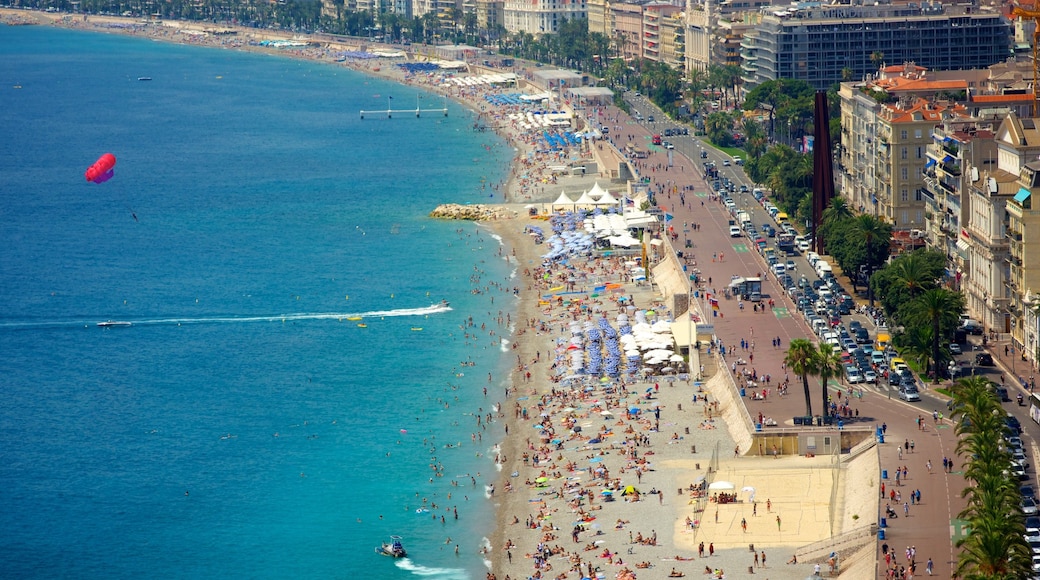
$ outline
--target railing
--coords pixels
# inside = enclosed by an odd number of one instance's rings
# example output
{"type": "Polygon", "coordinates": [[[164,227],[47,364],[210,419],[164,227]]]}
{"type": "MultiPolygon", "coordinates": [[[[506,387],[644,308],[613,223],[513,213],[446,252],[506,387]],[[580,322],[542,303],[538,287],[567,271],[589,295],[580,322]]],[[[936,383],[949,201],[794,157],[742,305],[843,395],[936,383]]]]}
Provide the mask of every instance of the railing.
{"type": "Polygon", "coordinates": [[[833,552],[840,553],[853,551],[873,541],[877,534],[877,523],[873,523],[845,533],[798,548],[795,553],[800,561],[810,561],[823,558],[833,552]]]}

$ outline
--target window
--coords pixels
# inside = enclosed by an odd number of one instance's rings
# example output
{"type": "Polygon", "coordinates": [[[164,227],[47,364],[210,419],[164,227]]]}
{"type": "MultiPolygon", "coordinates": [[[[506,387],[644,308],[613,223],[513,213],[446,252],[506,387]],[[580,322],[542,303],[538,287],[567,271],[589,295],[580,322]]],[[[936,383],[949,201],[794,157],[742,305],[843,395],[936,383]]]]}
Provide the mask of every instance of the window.
{"type": "Polygon", "coordinates": [[[909,200],[909,193],[907,188],[902,188],[900,198],[902,202],[908,202],[909,200]]]}
{"type": "Polygon", "coordinates": [[[905,181],[906,180],[908,179],[908,168],[904,166],[902,167],[901,168],[901,179],[905,181]]]}
{"type": "Polygon", "coordinates": [[[918,159],[922,159],[923,157],[923,148],[919,145],[916,150],[916,158],[918,159]]]}
{"type": "Polygon", "coordinates": [[[920,129],[916,129],[915,132],[915,139],[921,139],[922,137],[922,130],[920,129]]]}
{"type": "Polygon", "coordinates": [[[900,134],[901,136],[901,140],[906,140],[908,136],[908,134],[907,130],[902,130],[900,134]]]}
{"type": "Polygon", "coordinates": [[[902,147],[901,150],[901,159],[903,160],[907,160],[908,158],[908,148],[906,147],[902,147]]]}

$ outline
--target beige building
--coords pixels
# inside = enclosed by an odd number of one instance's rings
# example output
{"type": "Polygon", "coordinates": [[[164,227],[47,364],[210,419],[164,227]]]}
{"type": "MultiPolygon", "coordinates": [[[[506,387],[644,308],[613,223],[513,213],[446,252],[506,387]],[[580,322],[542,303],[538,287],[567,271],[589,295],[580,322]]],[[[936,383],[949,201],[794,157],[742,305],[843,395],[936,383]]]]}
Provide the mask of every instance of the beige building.
{"type": "Polygon", "coordinates": [[[1034,263],[1040,255],[1040,207],[1034,209],[1032,195],[1040,195],[1040,161],[1033,161],[1024,165],[1019,184],[1020,188],[1013,198],[1007,202],[1009,253],[1009,274],[1008,285],[1011,295],[1009,310],[1012,339],[1017,348],[1021,348],[1029,359],[1036,360],[1038,349],[1037,316],[1035,306],[1040,285],[1040,268],[1029,267],[1031,259],[1034,263]]]}
{"type": "Polygon", "coordinates": [[[610,3],[611,18],[614,24],[614,28],[611,35],[615,42],[620,57],[627,61],[642,58],[643,14],[643,5],[635,3],[620,3],[610,3]]]}
{"type": "Polygon", "coordinates": [[[931,141],[932,128],[942,120],[943,114],[952,107],[945,103],[933,103],[918,97],[906,97],[896,104],[882,105],[878,115],[877,129],[876,188],[872,202],[875,214],[893,225],[893,229],[902,230],[922,229],[924,225],[924,200],[921,190],[924,184],[922,169],[926,162],[925,152],[931,141]]]}
{"type": "Polygon", "coordinates": [[[599,33],[611,38],[613,37],[613,23],[610,11],[610,2],[607,0],[586,0],[589,33],[599,33]]]}
{"type": "Polygon", "coordinates": [[[671,15],[660,18],[660,32],[661,43],[659,57],[661,61],[678,70],[686,71],[685,57],[685,50],[686,20],[684,11],[675,11],[671,15]]]}
{"type": "MultiPolygon", "coordinates": [[[[674,5],[662,3],[651,3],[643,6],[642,15],[643,19],[641,41],[642,41],[641,52],[642,57],[652,61],[665,62],[664,51],[662,46],[665,34],[662,29],[666,27],[664,21],[677,14],[681,14],[681,8],[674,5]]],[[[674,28],[672,29],[673,38],[669,39],[669,43],[674,47],[674,28]]],[[[671,56],[673,61],[675,57],[673,52],[671,56]]]]}
{"type": "Polygon", "coordinates": [[[979,321],[987,332],[1006,333],[1010,331],[1010,320],[1008,314],[1010,295],[1007,284],[1008,277],[1008,243],[1005,230],[1007,217],[1005,205],[1018,189],[1017,176],[995,168],[990,171],[980,171],[978,180],[972,183],[967,192],[967,222],[957,233],[957,246],[962,247],[967,246],[967,263],[961,286],[965,299],[967,312],[970,317],[979,321]]]}

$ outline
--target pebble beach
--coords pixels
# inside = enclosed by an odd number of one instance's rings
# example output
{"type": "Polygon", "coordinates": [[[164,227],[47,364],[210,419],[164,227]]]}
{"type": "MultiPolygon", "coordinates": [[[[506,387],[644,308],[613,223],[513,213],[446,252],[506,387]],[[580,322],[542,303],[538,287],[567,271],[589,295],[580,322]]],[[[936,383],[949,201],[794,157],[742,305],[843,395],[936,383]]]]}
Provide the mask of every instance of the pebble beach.
{"type": "MultiPolygon", "coordinates": [[[[486,492],[497,511],[497,526],[487,544],[488,579],[549,578],[664,578],[668,577],[801,579],[812,575],[819,565],[829,575],[826,540],[859,529],[876,514],[877,452],[869,448],[836,465],[834,456],[806,457],[754,449],[750,422],[733,376],[711,351],[695,352],[693,362],[678,359],[618,376],[573,373],[574,350],[610,352],[607,342],[634,329],[662,329],[677,318],[657,286],[632,275],[636,256],[576,254],[561,262],[542,259],[547,249],[528,233],[532,228],[550,229],[545,213],[531,216],[530,207],[553,201],[562,189],[577,193],[598,183],[619,198],[627,193],[624,183],[612,183],[604,173],[563,177],[550,168],[584,157],[597,160],[601,169],[617,161],[611,148],[556,152],[538,151],[539,132],[522,122],[523,106],[491,106],[485,96],[503,91],[490,86],[445,83],[442,74],[409,74],[394,64],[417,57],[339,60],[341,52],[362,47],[316,42],[313,46],[279,49],[257,46],[256,41],[291,37],[273,32],[238,28],[235,35],[204,34],[202,25],[179,23],[160,26],[114,17],[78,17],[4,9],[0,20],[12,24],[47,24],[238,50],[272,51],[289,56],[329,62],[443,94],[475,111],[478,126],[499,132],[516,151],[508,183],[488,184],[496,209],[481,223],[502,240],[504,257],[516,266],[520,290],[508,351],[512,374],[497,378],[505,397],[496,420],[504,423],[507,435],[500,447],[498,479],[486,492]]],[[[845,556],[832,577],[874,578],[874,544],[845,556]]]]}

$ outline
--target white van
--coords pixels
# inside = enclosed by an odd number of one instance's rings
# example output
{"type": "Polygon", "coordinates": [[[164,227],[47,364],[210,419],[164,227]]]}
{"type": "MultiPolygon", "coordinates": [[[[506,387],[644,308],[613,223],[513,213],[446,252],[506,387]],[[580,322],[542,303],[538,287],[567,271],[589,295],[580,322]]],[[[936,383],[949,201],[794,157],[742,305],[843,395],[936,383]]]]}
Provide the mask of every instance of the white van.
{"type": "Polygon", "coordinates": [[[806,258],[810,266],[815,267],[816,263],[819,261],[820,257],[816,252],[809,252],[806,254],[806,258]]]}
{"type": "Polygon", "coordinates": [[[830,265],[827,261],[822,260],[818,260],[815,265],[815,269],[817,273],[820,278],[825,278],[827,274],[831,274],[833,271],[830,265]]]}

